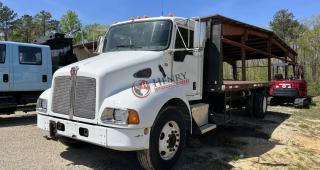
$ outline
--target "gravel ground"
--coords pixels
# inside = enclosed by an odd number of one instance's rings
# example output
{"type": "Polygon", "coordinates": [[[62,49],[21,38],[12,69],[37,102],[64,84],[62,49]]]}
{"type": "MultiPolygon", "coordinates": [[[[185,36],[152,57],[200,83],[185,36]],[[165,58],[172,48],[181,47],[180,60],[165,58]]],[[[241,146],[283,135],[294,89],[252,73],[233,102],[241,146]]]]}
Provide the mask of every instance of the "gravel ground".
{"type": "Polygon", "coordinates": [[[36,127],[36,113],[30,113],[26,114],[20,112],[14,115],[6,116],[0,115],[0,169],[10,170],[25,169],[105,169],[140,169],[134,152],[121,152],[115,151],[88,144],[81,145],[81,148],[69,148],[58,142],[44,138],[45,133],[36,127]],[[126,168],[128,164],[132,168],[126,168]]]}
{"type": "MultiPolygon", "coordinates": [[[[319,128],[320,116],[319,112],[320,108],[320,96],[317,100],[317,105],[308,110],[301,110],[290,107],[279,106],[270,108],[270,112],[264,120],[257,120],[250,117],[236,114],[232,117],[237,121],[229,124],[199,138],[193,138],[190,142],[190,146],[185,149],[180,159],[173,169],[286,169],[320,169],[320,133],[319,128]]],[[[25,169],[119,169],[141,169],[137,160],[135,152],[120,152],[107,149],[89,144],[84,144],[77,148],[69,148],[58,142],[44,138],[45,133],[36,127],[36,113],[23,113],[19,112],[13,115],[0,115],[0,169],[10,170],[25,169]]]]}

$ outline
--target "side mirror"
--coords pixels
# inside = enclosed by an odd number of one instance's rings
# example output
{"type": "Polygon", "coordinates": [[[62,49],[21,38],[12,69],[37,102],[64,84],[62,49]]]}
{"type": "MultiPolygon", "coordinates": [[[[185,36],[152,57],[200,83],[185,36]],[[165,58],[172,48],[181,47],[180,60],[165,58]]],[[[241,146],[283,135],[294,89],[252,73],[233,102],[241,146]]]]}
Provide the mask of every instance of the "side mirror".
{"type": "Polygon", "coordinates": [[[103,52],[103,48],[106,41],[105,38],[105,36],[99,36],[98,40],[97,41],[97,47],[95,51],[95,54],[101,54],[103,52]]]}
{"type": "Polygon", "coordinates": [[[198,20],[195,24],[194,33],[194,48],[201,48],[205,47],[206,35],[206,26],[205,22],[198,22],[198,20]]]}
{"type": "Polygon", "coordinates": [[[183,51],[175,51],[174,54],[174,61],[179,62],[183,62],[187,54],[188,55],[192,55],[192,52],[185,50],[183,51]]]}

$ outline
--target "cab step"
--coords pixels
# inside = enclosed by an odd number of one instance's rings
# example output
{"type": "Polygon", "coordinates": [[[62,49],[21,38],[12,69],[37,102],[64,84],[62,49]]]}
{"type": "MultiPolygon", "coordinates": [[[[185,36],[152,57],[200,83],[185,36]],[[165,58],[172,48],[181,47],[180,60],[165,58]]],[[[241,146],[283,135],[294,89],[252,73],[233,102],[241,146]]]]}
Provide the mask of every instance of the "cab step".
{"type": "Polygon", "coordinates": [[[200,127],[201,134],[204,134],[216,128],[217,126],[214,124],[207,124],[200,127]]]}

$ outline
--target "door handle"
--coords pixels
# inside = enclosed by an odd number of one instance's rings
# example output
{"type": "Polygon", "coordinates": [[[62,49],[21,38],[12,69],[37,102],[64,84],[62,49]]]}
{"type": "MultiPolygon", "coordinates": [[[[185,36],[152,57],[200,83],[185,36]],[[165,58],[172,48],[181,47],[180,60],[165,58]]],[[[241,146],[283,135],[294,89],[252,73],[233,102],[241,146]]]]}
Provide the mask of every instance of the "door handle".
{"type": "Polygon", "coordinates": [[[9,83],[9,75],[7,74],[3,74],[3,82],[7,83],[8,81],[9,83]]]}
{"type": "Polygon", "coordinates": [[[47,82],[47,75],[42,75],[42,82],[47,82]]]}

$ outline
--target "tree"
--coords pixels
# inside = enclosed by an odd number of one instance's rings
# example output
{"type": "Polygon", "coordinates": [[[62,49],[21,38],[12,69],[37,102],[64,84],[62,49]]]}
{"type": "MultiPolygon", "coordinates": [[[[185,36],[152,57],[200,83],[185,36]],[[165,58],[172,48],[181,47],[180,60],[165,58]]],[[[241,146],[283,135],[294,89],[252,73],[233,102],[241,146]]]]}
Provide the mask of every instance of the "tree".
{"type": "Polygon", "coordinates": [[[100,37],[98,36],[104,36],[106,33],[108,29],[108,27],[109,26],[105,25],[94,23],[95,24],[90,24],[86,26],[85,27],[82,32],[84,39],[84,40],[88,42],[95,41],[100,37]]]}
{"type": "Polygon", "coordinates": [[[63,32],[71,35],[72,37],[73,35],[73,40],[74,44],[80,43],[81,41],[81,35],[79,32],[82,26],[80,19],[79,19],[77,14],[73,11],[69,10],[65,15],[63,15],[60,21],[60,28],[61,32],[63,32]]]}
{"type": "Polygon", "coordinates": [[[319,73],[318,68],[320,65],[320,16],[317,16],[306,22],[305,26],[309,28],[309,29],[305,31],[303,35],[298,39],[300,58],[300,62],[304,64],[306,66],[311,67],[311,70],[312,80],[317,81],[315,80],[320,80],[319,77],[319,73]]]}
{"type": "Polygon", "coordinates": [[[43,36],[45,36],[50,27],[49,25],[51,21],[52,17],[52,15],[48,12],[43,10],[41,11],[37,14],[35,15],[35,19],[37,22],[37,23],[40,27],[40,32],[41,32],[43,36]]]}
{"type": "Polygon", "coordinates": [[[60,22],[57,20],[53,20],[49,21],[49,30],[55,32],[59,32],[59,26],[60,22]]]}
{"type": "Polygon", "coordinates": [[[295,42],[299,37],[299,36],[305,29],[302,24],[300,24],[298,20],[295,19],[294,14],[285,9],[283,9],[279,11],[273,16],[273,20],[270,22],[270,26],[275,33],[282,39],[286,42],[294,46],[296,44],[292,44],[292,42],[295,42]]]}
{"type": "Polygon", "coordinates": [[[15,21],[15,19],[17,16],[17,14],[12,10],[8,7],[1,4],[0,9],[0,28],[4,34],[4,38],[7,42],[9,36],[9,32],[12,28],[15,21]]]}
{"type": "Polygon", "coordinates": [[[32,41],[35,37],[35,33],[34,28],[35,30],[35,25],[36,25],[34,20],[32,16],[28,15],[25,15],[18,19],[17,19],[14,25],[14,28],[13,35],[12,39],[16,41],[28,42],[32,41]]]}

